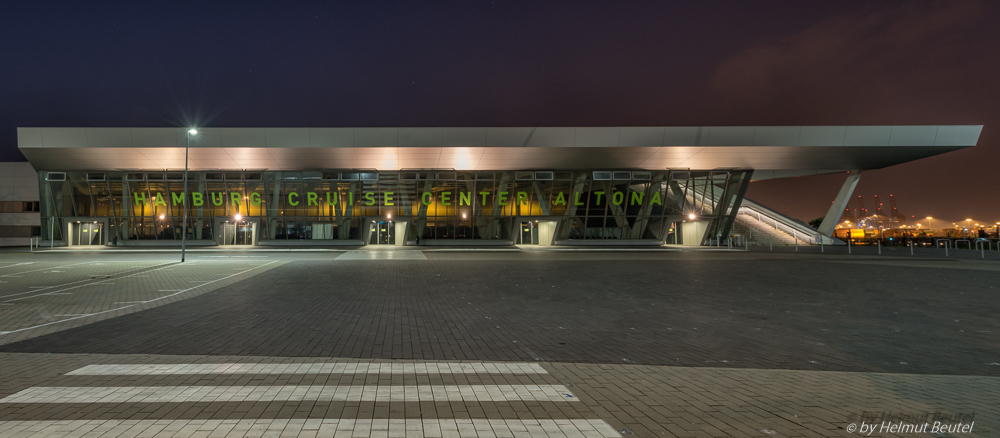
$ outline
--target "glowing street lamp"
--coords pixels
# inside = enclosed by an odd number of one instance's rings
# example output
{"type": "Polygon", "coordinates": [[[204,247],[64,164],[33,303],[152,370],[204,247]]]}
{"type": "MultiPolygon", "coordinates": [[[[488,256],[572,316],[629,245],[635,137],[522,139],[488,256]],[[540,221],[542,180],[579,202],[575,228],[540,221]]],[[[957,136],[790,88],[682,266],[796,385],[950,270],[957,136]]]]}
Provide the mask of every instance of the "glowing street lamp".
{"type": "Polygon", "coordinates": [[[184,193],[184,198],[182,203],[183,209],[182,236],[182,243],[181,262],[185,261],[186,242],[187,226],[188,206],[186,201],[189,197],[188,188],[188,162],[190,137],[198,134],[197,129],[191,128],[186,133],[185,158],[185,165],[183,177],[184,193]]]}
{"type": "Polygon", "coordinates": [[[689,220],[694,220],[696,217],[697,216],[693,213],[692,213],[688,215],[689,220]]]}
{"type": "Polygon", "coordinates": [[[239,221],[242,219],[242,215],[238,213],[234,216],[234,220],[238,222],[239,221]]]}
{"type": "Polygon", "coordinates": [[[931,229],[933,229],[932,219],[934,218],[930,217],[926,217],[929,223],[928,227],[931,229]]]}

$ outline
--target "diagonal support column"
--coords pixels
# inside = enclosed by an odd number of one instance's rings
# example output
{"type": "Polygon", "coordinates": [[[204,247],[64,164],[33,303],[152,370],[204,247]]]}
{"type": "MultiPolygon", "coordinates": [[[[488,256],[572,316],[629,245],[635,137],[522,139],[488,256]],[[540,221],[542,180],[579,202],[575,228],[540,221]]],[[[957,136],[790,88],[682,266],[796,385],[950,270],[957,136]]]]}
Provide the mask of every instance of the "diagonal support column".
{"type": "Polygon", "coordinates": [[[860,170],[849,171],[846,179],[829,210],[817,230],[823,235],[832,237],[833,232],[841,217],[842,213],[846,207],[857,184],[860,178],[861,172],[860,170]]]}

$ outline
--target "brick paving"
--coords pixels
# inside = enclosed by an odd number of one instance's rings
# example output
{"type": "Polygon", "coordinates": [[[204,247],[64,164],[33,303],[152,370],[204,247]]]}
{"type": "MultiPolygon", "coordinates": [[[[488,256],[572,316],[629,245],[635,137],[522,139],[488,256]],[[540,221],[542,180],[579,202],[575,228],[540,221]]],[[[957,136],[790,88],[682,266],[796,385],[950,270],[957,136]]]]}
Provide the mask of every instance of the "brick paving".
{"type": "MultiPolygon", "coordinates": [[[[1000,264],[990,261],[805,254],[627,252],[422,251],[420,257],[325,254],[206,256],[185,267],[161,263],[162,255],[119,254],[81,259],[93,273],[55,267],[81,262],[79,256],[24,261],[0,254],[0,275],[18,271],[25,275],[0,279],[0,295],[30,296],[0,308],[2,331],[0,351],[0,436],[462,436],[637,436],[698,437],[721,436],[851,436],[846,427],[879,418],[974,418],[974,436],[998,436],[1000,393],[996,282],[1000,277],[1000,264]],[[126,297],[142,302],[139,307],[66,321],[74,312],[98,312],[126,297]],[[29,328],[53,316],[57,324],[29,328]]],[[[911,436],[875,432],[868,436],[911,436]]]]}
{"type": "Polygon", "coordinates": [[[0,347],[5,352],[302,356],[440,360],[545,361],[756,368],[949,374],[1000,375],[1000,346],[997,295],[992,285],[1000,283],[1000,270],[950,269],[966,262],[921,260],[917,265],[892,266],[815,258],[740,259],[741,254],[685,260],[682,256],[582,254],[427,253],[428,260],[288,260],[267,272],[177,302],[0,347]]]}
{"type": "Polygon", "coordinates": [[[247,259],[214,259],[181,263],[158,256],[143,261],[134,257],[115,260],[67,261],[50,261],[40,257],[30,261],[0,265],[0,344],[56,332],[186,299],[264,272],[282,262],[275,260],[247,259]]]}
{"type": "MultiPolygon", "coordinates": [[[[996,436],[999,430],[1000,379],[990,377],[602,364],[549,363],[515,364],[504,370],[477,363],[306,359],[299,358],[198,356],[11,354],[0,354],[4,366],[0,372],[0,436],[12,436],[29,429],[46,432],[36,436],[65,436],[58,431],[72,431],[85,436],[193,436],[202,431],[205,436],[327,436],[316,431],[341,429],[348,436],[393,436],[378,432],[402,428],[401,436],[617,436],[622,429],[629,435],[679,437],[730,436],[835,437],[852,436],[844,429],[867,418],[959,418],[977,423],[972,436],[996,436]],[[174,401],[105,400],[99,403],[78,403],[73,400],[26,402],[10,396],[38,390],[121,388],[124,393],[140,387],[172,390],[184,385],[271,388],[281,385],[308,387],[351,384],[387,391],[410,386],[423,388],[446,384],[485,387],[492,385],[547,385],[564,387],[578,402],[529,400],[395,401],[196,400],[174,401]],[[126,365],[182,370],[163,374],[110,374],[94,371],[95,366],[126,371],[126,365]],[[283,373],[280,367],[317,371],[303,374],[283,373]],[[206,372],[211,365],[225,373],[206,372]],[[374,368],[400,372],[367,372],[374,368]],[[240,434],[230,435],[241,424],[240,434]],[[465,366],[465,372],[451,372],[465,366]]],[[[876,433],[869,436],[908,436],[876,433]]]]}

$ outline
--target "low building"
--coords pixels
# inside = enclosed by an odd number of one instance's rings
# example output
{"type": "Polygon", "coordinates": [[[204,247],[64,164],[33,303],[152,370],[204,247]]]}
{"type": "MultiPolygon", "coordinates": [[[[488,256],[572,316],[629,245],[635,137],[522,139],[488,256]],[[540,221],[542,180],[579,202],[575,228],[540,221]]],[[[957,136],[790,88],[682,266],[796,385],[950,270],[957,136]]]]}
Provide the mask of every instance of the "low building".
{"type": "Polygon", "coordinates": [[[0,163],[0,246],[29,246],[32,240],[41,235],[40,228],[40,215],[38,174],[29,163],[20,162],[16,163],[0,163]]]}
{"type": "Polygon", "coordinates": [[[178,245],[184,235],[190,245],[388,245],[531,244],[701,245],[729,237],[750,180],[843,172],[846,182],[817,234],[829,237],[862,171],[880,168],[976,145],[982,126],[792,126],[788,127],[547,127],[497,128],[198,128],[196,132],[183,128],[18,128],[18,146],[37,171],[37,187],[41,197],[41,235],[59,245],[178,245]]]}

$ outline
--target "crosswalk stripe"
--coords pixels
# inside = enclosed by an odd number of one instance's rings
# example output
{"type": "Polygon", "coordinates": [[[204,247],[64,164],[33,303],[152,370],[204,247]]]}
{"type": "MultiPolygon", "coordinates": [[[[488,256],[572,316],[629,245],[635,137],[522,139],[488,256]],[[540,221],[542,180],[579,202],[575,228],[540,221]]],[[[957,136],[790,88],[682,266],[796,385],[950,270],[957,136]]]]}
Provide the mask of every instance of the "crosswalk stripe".
{"type": "Polygon", "coordinates": [[[490,362],[450,363],[386,363],[328,362],[326,363],[288,363],[284,364],[216,363],[186,364],[116,364],[88,365],[66,374],[72,375],[173,375],[196,374],[549,374],[539,363],[494,363],[490,362]]]}
{"type": "Polygon", "coordinates": [[[364,401],[387,402],[452,401],[545,401],[554,402],[579,401],[576,397],[562,385],[391,385],[386,386],[370,385],[284,385],[280,386],[140,386],[118,387],[32,387],[1,399],[0,403],[159,403],[186,402],[273,401],[364,401]]]}
{"type": "Polygon", "coordinates": [[[139,436],[155,438],[190,436],[238,436],[248,438],[271,436],[384,436],[440,438],[520,437],[524,436],[545,437],[617,438],[621,436],[603,420],[572,419],[560,420],[472,419],[363,419],[241,419],[237,420],[82,420],[60,421],[0,421],[0,437],[29,436],[88,438],[106,436],[126,437],[139,436]]]}

